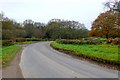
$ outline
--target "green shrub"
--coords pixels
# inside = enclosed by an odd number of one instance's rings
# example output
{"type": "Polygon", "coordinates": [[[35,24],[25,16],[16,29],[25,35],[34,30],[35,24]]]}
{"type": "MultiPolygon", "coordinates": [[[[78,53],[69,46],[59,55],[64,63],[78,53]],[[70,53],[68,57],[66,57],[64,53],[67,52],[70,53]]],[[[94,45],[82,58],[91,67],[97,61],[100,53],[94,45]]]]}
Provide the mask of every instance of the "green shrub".
{"type": "Polygon", "coordinates": [[[12,40],[2,40],[2,45],[5,46],[9,46],[14,44],[14,41],[12,40]]]}

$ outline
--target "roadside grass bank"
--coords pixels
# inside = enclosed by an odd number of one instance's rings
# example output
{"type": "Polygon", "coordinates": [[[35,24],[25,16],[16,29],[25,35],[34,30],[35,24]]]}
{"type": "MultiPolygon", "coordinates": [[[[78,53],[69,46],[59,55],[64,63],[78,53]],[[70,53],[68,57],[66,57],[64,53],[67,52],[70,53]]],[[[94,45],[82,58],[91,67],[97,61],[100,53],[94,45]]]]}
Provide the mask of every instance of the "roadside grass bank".
{"type": "MultiPolygon", "coordinates": [[[[9,45],[5,46],[4,45],[1,49],[0,47],[0,63],[1,61],[0,65],[1,63],[2,67],[5,67],[9,65],[16,55],[17,53],[21,51],[23,46],[20,46],[20,45],[33,44],[31,43],[42,42],[42,40],[40,41],[39,40],[37,41],[32,40],[34,41],[21,41],[15,42],[12,44],[8,46],[9,45]]],[[[44,41],[44,40],[43,39],[43,41],[44,41]]],[[[8,40],[8,42],[9,42],[9,41],[8,40]]]]}
{"type": "Polygon", "coordinates": [[[97,45],[91,44],[64,44],[56,42],[53,42],[50,44],[53,48],[66,53],[69,54],[79,57],[80,57],[94,61],[100,63],[107,65],[107,64],[110,65],[114,66],[116,69],[119,69],[120,61],[118,58],[119,54],[118,53],[118,45],[110,44],[95,44],[97,45]]]}
{"type": "Polygon", "coordinates": [[[22,47],[14,45],[10,46],[6,46],[2,48],[2,66],[5,67],[9,65],[12,60],[13,60],[15,56],[22,48],[22,47]]]}

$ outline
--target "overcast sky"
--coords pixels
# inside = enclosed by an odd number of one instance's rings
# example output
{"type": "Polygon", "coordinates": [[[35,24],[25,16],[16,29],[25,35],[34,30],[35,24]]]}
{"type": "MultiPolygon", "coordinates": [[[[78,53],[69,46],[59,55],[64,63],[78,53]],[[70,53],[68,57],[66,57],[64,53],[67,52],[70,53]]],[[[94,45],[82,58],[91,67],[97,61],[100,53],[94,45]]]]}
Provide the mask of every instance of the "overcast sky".
{"type": "Polygon", "coordinates": [[[73,20],[78,21],[85,24],[85,26],[89,29],[90,29],[92,21],[94,21],[101,12],[103,12],[104,8],[103,3],[109,0],[0,0],[0,11],[4,12],[7,17],[14,19],[18,22],[22,22],[27,19],[32,19],[34,21],[38,22],[42,22],[46,23],[50,20],[54,18],[56,18],[68,20],[73,20]]]}

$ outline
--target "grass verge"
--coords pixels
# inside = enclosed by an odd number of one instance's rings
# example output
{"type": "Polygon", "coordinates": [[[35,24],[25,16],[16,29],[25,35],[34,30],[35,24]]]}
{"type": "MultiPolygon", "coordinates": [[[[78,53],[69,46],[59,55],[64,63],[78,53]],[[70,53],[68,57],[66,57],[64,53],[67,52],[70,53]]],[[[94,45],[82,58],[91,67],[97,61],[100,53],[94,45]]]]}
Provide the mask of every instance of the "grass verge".
{"type": "Polygon", "coordinates": [[[106,64],[119,65],[120,65],[120,60],[118,58],[118,47],[117,45],[107,44],[99,44],[95,45],[89,44],[80,44],[82,45],[76,44],[61,44],[56,42],[52,42],[51,45],[52,47],[58,50],[61,50],[74,55],[81,57],[87,58],[95,61],[104,63],[104,64],[108,63],[106,64]]]}
{"type": "Polygon", "coordinates": [[[9,64],[14,58],[17,52],[18,53],[22,48],[22,47],[14,45],[10,46],[7,46],[2,48],[2,66],[4,67],[8,65],[9,65],[9,64]]]}

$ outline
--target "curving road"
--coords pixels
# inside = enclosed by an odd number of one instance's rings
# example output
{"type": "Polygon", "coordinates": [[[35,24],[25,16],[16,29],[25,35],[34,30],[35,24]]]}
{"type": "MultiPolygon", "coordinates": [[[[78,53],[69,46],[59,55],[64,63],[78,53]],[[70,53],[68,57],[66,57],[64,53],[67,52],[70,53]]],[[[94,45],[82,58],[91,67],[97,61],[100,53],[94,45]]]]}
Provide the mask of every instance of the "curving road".
{"type": "Polygon", "coordinates": [[[76,59],[68,55],[66,55],[51,48],[50,46],[50,42],[42,42],[38,43],[32,44],[24,48],[23,52],[22,53],[20,65],[24,78],[118,78],[118,71],[114,70],[110,70],[93,64],[76,59]]]}

